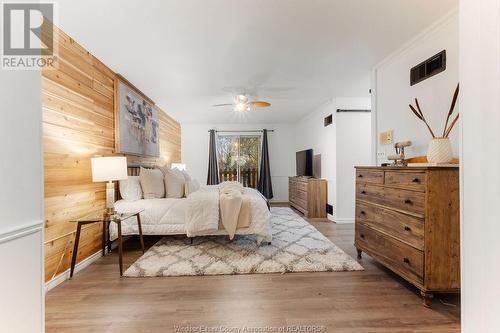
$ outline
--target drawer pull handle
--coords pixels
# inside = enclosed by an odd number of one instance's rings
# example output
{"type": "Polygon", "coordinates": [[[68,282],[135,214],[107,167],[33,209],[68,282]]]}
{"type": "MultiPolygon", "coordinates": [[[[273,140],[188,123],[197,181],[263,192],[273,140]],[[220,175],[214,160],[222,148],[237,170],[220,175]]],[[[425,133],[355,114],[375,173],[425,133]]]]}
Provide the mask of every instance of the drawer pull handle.
{"type": "Polygon", "coordinates": [[[413,204],[412,200],[408,199],[407,198],[404,202],[405,204],[412,205],[413,204]]]}
{"type": "Polygon", "coordinates": [[[363,176],[364,175],[360,174],[359,173],[358,178],[363,178],[363,176]]]}
{"type": "Polygon", "coordinates": [[[413,178],[412,182],[415,183],[420,183],[420,179],[418,178],[413,178]]]}
{"type": "Polygon", "coordinates": [[[411,231],[411,228],[407,226],[405,226],[404,229],[406,231],[411,231]]]}
{"type": "Polygon", "coordinates": [[[362,192],[361,190],[361,194],[366,194],[366,191],[363,190],[362,192]]]}
{"type": "Polygon", "coordinates": [[[403,261],[404,263],[409,264],[410,264],[410,260],[408,258],[404,258],[403,261]]]}
{"type": "Polygon", "coordinates": [[[361,215],[366,215],[365,211],[361,211],[361,213],[360,211],[361,215]]]}
{"type": "Polygon", "coordinates": [[[365,235],[364,234],[360,234],[360,236],[363,240],[365,237],[365,235]]]}

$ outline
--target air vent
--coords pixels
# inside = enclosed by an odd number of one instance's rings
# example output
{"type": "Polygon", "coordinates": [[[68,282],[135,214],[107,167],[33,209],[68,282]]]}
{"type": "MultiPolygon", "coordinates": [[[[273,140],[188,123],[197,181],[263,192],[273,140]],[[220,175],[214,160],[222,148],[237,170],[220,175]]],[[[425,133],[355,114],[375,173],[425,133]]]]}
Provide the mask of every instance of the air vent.
{"type": "Polygon", "coordinates": [[[330,115],[324,118],[324,125],[325,127],[331,125],[333,122],[333,118],[331,113],[330,115]]]}
{"type": "Polygon", "coordinates": [[[441,72],[446,69],[446,50],[444,50],[439,53],[421,63],[414,67],[410,71],[410,85],[412,86],[441,72]]]}

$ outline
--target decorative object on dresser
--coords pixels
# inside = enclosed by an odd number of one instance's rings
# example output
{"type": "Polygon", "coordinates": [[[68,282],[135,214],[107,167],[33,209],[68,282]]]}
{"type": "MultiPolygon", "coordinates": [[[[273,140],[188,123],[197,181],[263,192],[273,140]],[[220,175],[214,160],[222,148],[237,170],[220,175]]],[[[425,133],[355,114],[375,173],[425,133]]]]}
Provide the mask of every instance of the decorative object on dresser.
{"type": "Polygon", "coordinates": [[[459,91],[459,85],[457,84],[449,111],[448,111],[446,120],[441,137],[437,137],[429,125],[421,109],[417,98],[415,98],[416,109],[410,104],[409,106],[411,110],[417,118],[424,122],[432,137],[432,139],[428,147],[427,158],[430,163],[443,164],[451,162],[453,158],[453,155],[449,138],[449,134],[457,122],[459,117],[458,113],[450,124],[450,120],[453,114],[457,100],[459,91]]]}
{"type": "Polygon", "coordinates": [[[302,213],[308,218],[326,218],[327,190],[327,181],[324,179],[320,179],[301,177],[289,177],[289,199],[290,205],[302,213]]]}
{"type": "Polygon", "coordinates": [[[434,293],[459,292],[460,288],[460,235],[459,212],[459,174],[458,166],[442,167],[356,167],[356,208],[355,243],[359,260],[363,251],[420,289],[425,306],[429,306],[434,293]]]}
{"type": "Polygon", "coordinates": [[[394,160],[393,165],[396,166],[406,166],[407,163],[405,159],[405,147],[408,147],[412,145],[412,141],[406,141],[404,142],[398,142],[394,144],[394,146],[396,154],[388,156],[388,160],[394,160]]]}
{"type": "Polygon", "coordinates": [[[118,156],[112,156],[110,157],[95,157],[91,159],[92,181],[95,182],[107,182],[106,187],[106,207],[110,215],[114,212],[115,193],[113,181],[124,180],[128,178],[127,173],[127,162],[126,157],[118,156]]]}

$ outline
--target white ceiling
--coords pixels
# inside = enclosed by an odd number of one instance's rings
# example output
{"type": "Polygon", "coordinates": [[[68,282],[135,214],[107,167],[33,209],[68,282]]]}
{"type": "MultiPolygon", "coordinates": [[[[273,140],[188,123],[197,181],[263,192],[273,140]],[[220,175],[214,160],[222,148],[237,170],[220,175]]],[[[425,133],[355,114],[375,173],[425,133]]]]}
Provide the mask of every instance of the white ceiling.
{"type": "Polygon", "coordinates": [[[373,66],[409,39],[457,6],[457,0],[162,0],[152,1],[58,0],[59,22],[61,28],[116,72],[120,73],[156,102],[159,106],[182,122],[225,122],[278,123],[296,121],[333,97],[369,96],[370,70],[373,66]],[[243,115],[227,110],[216,110],[210,105],[231,102],[232,95],[244,91],[273,104],[271,108],[252,111],[243,115]]]}

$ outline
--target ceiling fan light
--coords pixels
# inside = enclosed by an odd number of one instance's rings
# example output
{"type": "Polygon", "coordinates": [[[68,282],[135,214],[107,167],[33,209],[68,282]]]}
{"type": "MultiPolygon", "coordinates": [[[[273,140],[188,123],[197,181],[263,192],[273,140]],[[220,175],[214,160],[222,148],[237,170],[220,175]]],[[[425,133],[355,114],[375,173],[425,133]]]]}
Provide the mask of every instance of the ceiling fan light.
{"type": "Polygon", "coordinates": [[[247,103],[248,101],[248,97],[246,95],[240,94],[241,95],[237,95],[235,99],[236,101],[236,103],[247,103]]]}
{"type": "Polygon", "coordinates": [[[248,110],[248,106],[245,103],[239,102],[235,104],[234,110],[238,112],[243,112],[248,110]]]}

